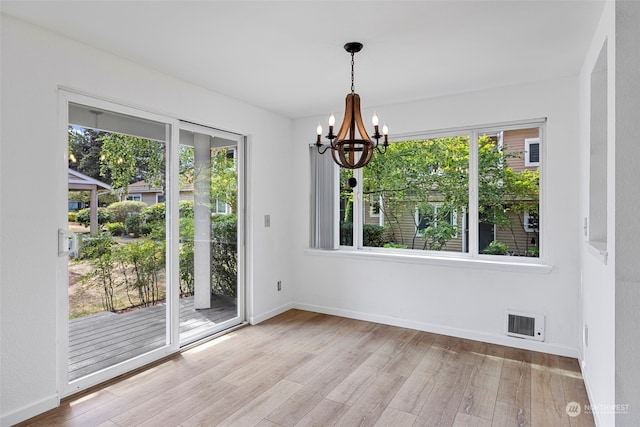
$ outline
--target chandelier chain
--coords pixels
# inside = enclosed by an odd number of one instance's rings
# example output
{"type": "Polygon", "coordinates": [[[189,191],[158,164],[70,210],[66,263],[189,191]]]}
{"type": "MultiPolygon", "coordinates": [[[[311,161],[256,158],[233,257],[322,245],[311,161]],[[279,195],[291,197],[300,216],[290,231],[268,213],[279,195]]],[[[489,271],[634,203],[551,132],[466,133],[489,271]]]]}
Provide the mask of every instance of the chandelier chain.
{"type": "Polygon", "coordinates": [[[355,93],[354,86],[354,52],[351,52],[351,92],[352,94],[355,93]]]}

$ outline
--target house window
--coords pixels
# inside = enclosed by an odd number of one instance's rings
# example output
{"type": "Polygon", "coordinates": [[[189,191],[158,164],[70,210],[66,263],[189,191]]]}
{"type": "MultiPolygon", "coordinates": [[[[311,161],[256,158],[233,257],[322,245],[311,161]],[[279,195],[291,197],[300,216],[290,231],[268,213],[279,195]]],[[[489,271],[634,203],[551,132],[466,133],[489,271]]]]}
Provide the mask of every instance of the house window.
{"type": "Polygon", "coordinates": [[[535,232],[539,232],[539,219],[537,214],[526,211],[523,214],[523,226],[525,231],[529,233],[535,232]]]}
{"type": "Polygon", "coordinates": [[[217,196],[214,201],[213,199],[212,202],[212,214],[228,214],[229,212],[229,208],[227,204],[219,199],[217,196]]]}
{"type": "Polygon", "coordinates": [[[381,197],[377,195],[370,195],[369,200],[369,216],[373,218],[377,218],[380,217],[381,209],[381,197]]]}
{"type": "Polygon", "coordinates": [[[339,190],[340,244],[343,249],[365,249],[379,252],[405,250],[422,251],[432,256],[447,252],[457,252],[472,257],[515,255],[522,257],[539,257],[540,227],[540,147],[545,119],[533,121],[451,130],[436,134],[429,134],[408,140],[392,141],[385,155],[376,155],[366,167],[354,170],[341,169],[339,190]],[[373,216],[384,213],[383,220],[376,229],[373,216]],[[530,164],[533,159],[537,165],[530,164]]]}
{"type": "Polygon", "coordinates": [[[540,163],[540,138],[529,138],[525,140],[525,151],[524,155],[525,159],[525,166],[529,167],[538,166],[540,163]]]}
{"type": "Polygon", "coordinates": [[[140,194],[129,194],[126,196],[126,200],[128,201],[132,201],[141,202],[142,200],[142,195],[140,194]]]}
{"type": "Polygon", "coordinates": [[[425,206],[416,205],[416,215],[415,219],[416,225],[416,233],[421,237],[427,236],[431,230],[441,232],[446,228],[450,227],[451,237],[457,237],[457,212],[446,208],[442,203],[432,203],[425,206]]]}

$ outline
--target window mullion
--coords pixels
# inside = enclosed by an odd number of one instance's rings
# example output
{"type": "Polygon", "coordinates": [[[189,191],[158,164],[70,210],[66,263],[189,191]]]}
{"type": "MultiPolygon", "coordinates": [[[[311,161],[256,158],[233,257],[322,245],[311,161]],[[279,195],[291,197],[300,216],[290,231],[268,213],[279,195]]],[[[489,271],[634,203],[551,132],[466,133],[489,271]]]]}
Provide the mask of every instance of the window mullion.
{"type": "Polygon", "coordinates": [[[364,221],[363,192],[362,186],[363,180],[363,173],[361,168],[353,170],[353,177],[357,180],[357,184],[354,188],[353,219],[353,246],[358,249],[363,249],[363,225],[364,221]]]}
{"type": "Polygon", "coordinates": [[[478,200],[478,186],[479,182],[478,175],[479,171],[478,162],[478,132],[474,131],[470,133],[469,145],[470,143],[469,152],[469,218],[467,226],[469,231],[467,244],[470,256],[474,257],[478,255],[479,223],[478,200]]]}

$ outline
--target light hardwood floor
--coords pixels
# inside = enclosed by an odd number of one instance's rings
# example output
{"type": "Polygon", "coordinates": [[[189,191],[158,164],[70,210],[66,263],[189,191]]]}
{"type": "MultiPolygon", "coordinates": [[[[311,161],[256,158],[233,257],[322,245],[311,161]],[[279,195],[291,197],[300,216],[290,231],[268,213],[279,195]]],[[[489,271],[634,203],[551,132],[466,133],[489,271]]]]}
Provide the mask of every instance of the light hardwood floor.
{"type": "Polygon", "coordinates": [[[566,426],[594,426],[592,415],[583,413],[574,417],[567,416],[566,406],[569,402],[588,403],[577,361],[573,359],[395,327],[302,311],[292,310],[258,325],[246,327],[205,343],[145,369],[63,401],[60,407],[20,424],[24,426],[182,426],[369,426],[566,426]]]}

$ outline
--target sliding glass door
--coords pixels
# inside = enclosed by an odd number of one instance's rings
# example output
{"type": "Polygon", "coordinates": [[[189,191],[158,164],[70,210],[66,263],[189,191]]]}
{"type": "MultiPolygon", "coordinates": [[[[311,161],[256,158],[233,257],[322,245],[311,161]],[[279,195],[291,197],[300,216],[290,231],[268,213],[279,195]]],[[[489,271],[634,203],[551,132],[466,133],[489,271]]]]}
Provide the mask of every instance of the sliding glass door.
{"type": "Polygon", "coordinates": [[[67,220],[59,231],[61,309],[61,381],[66,395],[122,374],[177,351],[181,347],[241,323],[244,319],[243,255],[243,173],[244,137],[70,93],[64,93],[61,102],[65,109],[65,149],[68,153],[64,204],[67,220]]]}
{"type": "Polygon", "coordinates": [[[188,123],[180,123],[179,163],[179,285],[180,290],[179,335],[181,345],[186,345],[204,337],[240,323],[244,309],[243,287],[237,285],[242,282],[242,199],[241,190],[242,171],[240,159],[243,155],[243,140],[240,136],[188,123]]]}

